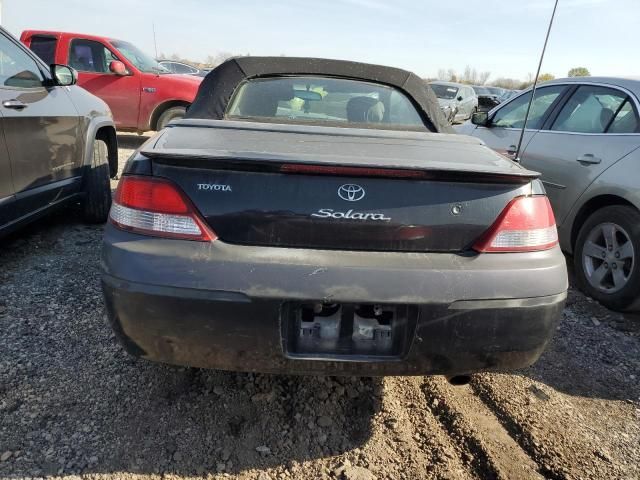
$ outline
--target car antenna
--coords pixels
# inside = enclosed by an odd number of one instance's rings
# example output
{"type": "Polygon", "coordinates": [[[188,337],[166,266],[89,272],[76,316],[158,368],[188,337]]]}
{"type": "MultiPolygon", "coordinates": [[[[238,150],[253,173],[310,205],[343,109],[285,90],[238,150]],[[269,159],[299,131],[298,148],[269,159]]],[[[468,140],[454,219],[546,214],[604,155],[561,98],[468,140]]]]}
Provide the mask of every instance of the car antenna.
{"type": "Polygon", "coordinates": [[[155,55],[155,59],[158,60],[158,53],[156,37],[155,24],[155,22],[152,22],[152,26],[154,45],[155,55]]]}
{"type": "Polygon", "coordinates": [[[541,69],[547,45],[554,19],[559,0],[555,0],[554,6],[548,27],[542,51],[540,57],[538,66],[531,93],[531,97],[528,104],[524,120],[514,158],[516,162],[520,162],[519,156],[528,119],[533,101],[534,100],[541,69]]]}

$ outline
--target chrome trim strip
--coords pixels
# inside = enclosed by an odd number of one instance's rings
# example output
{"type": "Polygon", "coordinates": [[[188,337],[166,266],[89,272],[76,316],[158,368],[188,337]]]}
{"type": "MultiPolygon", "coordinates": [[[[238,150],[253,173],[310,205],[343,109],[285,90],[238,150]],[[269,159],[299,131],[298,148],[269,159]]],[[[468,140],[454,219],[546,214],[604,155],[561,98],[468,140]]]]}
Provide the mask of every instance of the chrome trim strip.
{"type": "Polygon", "coordinates": [[[43,206],[3,225],[0,225],[0,232],[5,231],[21,223],[26,220],[30,217],[34,217],[65,202],[77,197],[81,195],[80,193],[75,193],[70,195],[56,201],[43,206]]]}
{"type": "Polygon", "coordinates": [[[0,206],[3,206],[3,204],[8,204],[13,201],[15,201],[15,195],[11,195],[4,197],[0,198],[0,206]]]}
{"type": "Polygon", "coordinates": [[[547,181],[543,179],[542,178],[542,183],[546,186],[559,189],[565,189],[568,188],[564,185],[559,184],[547,181]]]}
{"type": "Polygon", "coordinates": [[[539,130],[540,133],[562,134],[565,135],[573,135],[596,136],[605,136],[609,137],[618,136],[640,136],[640,133],[590,133],[576,132],[553,130],[539,130]]]}
{"type": "Polygon", "coordinates": [[[67,186],[77,183],[81,183],[82,177],[80,176],[76,176],[47,184],[27,190],[23,190],[15,195],[16,199],[21,199],[44,192],[50,190],[67,186]]]}

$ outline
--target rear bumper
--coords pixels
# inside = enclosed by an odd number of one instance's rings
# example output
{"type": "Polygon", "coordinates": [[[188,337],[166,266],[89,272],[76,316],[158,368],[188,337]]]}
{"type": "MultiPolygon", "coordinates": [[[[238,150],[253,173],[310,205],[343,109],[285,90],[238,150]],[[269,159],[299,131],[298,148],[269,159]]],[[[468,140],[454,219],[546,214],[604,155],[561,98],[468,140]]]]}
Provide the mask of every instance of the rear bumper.
{"type": "Polygon", "coordinates": [[[567,285],[565,262],[559,249],[532,254],[484,255],[466,258],[455,255],[312,251],[233,246],[216,241],[212,244],[154,239],[126,233],[107,227],[103,260],[103,286],[109,317],[116,332],[130,353],[155,361],[206,368],[281,373],[371,375],[461,374],[487,370],[515,369],[530,365],[539,357],[555,330],[564,305],[567,285]],[[323,301],[410,306],[416,313],[406,350],[396,358],[358,356],[312,359],[290,352],[284,333],[285,309],[290,302],[323,301]]]}

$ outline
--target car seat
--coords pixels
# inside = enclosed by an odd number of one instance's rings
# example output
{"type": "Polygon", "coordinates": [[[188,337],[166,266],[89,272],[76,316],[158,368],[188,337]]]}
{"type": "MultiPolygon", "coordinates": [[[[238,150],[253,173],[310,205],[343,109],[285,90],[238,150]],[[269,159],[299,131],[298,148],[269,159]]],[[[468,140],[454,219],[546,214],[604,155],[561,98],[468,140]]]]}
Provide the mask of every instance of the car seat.
{"type": "Polygon", "coordinates": [[[613,118],[614,116],[614,112],[612,109],[608,108],[603,108],[600,113],[600,121],[602,128],[602,132],[605,132],[605,130],[613,118]]]}
{"type": "Polygon", "coordinates": [[[85,57],[79,56],[76,51],[72,51],[70,57],[70,66],[75,69],[81,71],[94,71],[90,61],[85,57]]]}
{"type": "Polygon", "coordinates": [[[381,123],[383,120],[385,111],[384,104],[380,101],[374,98],[366,96],[353,97],[348,101],[346,109],[347,113],[347,119],[349,122],[362,123],[381,123]]]}

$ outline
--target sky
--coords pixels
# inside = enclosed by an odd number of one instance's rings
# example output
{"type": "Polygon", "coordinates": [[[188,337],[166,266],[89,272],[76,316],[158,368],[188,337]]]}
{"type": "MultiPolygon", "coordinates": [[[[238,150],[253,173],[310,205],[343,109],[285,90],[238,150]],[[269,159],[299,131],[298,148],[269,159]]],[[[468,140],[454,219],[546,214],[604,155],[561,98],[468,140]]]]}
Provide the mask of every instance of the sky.
{"type": "MultiPolygon", "coordinates": [[[[158,52],[203,62],[208,55],[226,52],[237,54],[305,56],[345,59],[394,66],[411,70],[423,77],[435,77],[440,69],[452,68],[461,73],[467,65],[478,70],[491,72],[491,78],[504,77],[523,79],[535,72],[554,0],[189,0],[55,0],[0,0],[2,7],[1,24],[17,37],[25,29],[47,29],[97,34],[130,41],[150,54],[154,54],[153,24],[155,27],[158,52]]],[[[595,75],[618,76],[640,76],[638,44],[638,26],[640,22],[640,0],[560,0],[542,71],[562,78],[571,67],[585,66],[595,75]]]]}

